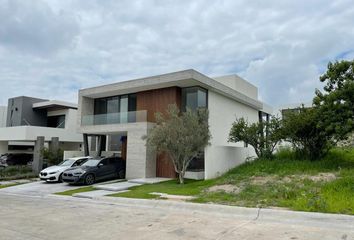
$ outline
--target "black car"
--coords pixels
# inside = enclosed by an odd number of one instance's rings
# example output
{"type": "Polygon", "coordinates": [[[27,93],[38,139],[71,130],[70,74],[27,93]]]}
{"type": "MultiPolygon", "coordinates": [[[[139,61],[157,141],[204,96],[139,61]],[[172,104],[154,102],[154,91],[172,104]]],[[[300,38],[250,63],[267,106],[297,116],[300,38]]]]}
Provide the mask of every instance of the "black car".
{"type": "Polygon", "coordinates": [[[10,153],[10,154],[5,155],[1,157],[1,162],[5,164],[10,166],[11,165],[26,165],[33,160],[33,156],[32,154],[20,153],[13,153],[15,154],[10,153]]]}
{"type": "Polygon", "coordinates": [[[67,169],[63,172],[62,179],[65,182],[72,184],[82,183],[87,185],[91,185],[97,181],[116,178],[125,178],[125,162],[122,158],[118,157],[108,157],[106,158],[94,159],[90,159],[80,166],[67,169]]]}

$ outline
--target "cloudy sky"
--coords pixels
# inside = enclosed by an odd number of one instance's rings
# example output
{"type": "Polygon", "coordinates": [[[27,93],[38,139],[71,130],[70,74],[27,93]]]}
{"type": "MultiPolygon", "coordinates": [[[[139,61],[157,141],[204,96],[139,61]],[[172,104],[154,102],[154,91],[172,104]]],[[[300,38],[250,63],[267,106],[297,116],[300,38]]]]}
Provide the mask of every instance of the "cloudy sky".
{"type": "Polygon", "coordinates": [[[315,87],[322,87],[317,78],[325,71],[328,61],[354,58],[354,5],[352,0],[290,0],[266,1],[262,0],[246,1],[227,0],[223,1],[211,0],[95,0],[72,1],[68,0],[0,0],[0,105],[5,105],[9,97],[24,95],[77,102],[77,89],[191,68],[210,76],[224,75],[236,73],[259,87],[260,98],[273,106],[286,103],[311,101],[315,87]]]}

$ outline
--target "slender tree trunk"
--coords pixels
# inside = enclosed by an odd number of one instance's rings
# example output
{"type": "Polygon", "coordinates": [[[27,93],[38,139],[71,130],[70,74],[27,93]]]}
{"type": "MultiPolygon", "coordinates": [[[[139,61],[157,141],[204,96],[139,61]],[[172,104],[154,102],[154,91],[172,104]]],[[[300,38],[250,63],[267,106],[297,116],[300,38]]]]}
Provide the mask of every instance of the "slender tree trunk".
{"type": "Polygon", "coordinates": [[[179,183],[182,184],[184,184],[184,174],[182,174],[181,170],[178,174],[179,179],[179,183]]]}

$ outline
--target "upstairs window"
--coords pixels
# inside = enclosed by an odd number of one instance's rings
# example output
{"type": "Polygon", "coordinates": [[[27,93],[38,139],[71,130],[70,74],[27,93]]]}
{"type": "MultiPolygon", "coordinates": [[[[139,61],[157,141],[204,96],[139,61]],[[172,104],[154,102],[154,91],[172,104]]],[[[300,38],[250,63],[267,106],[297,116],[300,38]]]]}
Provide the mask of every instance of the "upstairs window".
{"type": "Polygon", "coordinates": [[[58,128],[65,128],[65,115],[60,115],[56,116],[52,116],[48,117],[47,123],[47,127],[58,128]]]}
{"type": "Polygon", "coordinates": [[[196,110],[198,108],[207,108],[207,90],[203,88],[199,87],[191,87],[187,88],[183,88],[182,91],[182,111],[186,111],[187,107],[188,108],[192,110],[196,110]]]}

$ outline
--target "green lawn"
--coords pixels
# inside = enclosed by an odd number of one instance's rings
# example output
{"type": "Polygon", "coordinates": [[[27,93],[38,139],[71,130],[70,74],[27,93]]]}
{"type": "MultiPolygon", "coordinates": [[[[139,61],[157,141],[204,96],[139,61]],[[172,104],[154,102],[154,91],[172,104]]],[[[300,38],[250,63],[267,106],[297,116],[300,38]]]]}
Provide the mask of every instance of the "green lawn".
{"type": "Polygon", "coordinates": [[[184,195],[193,196],[198,194],[206,188],[212,186],[215,180],[200,181],[190,180],[186,180],[184,185],[177,184],[177,180],[173,180],[155,184],[149,184],[130,188],[131,191],[115,194],[109,195],[112,196],[117,197],[140,198],[150,199],[159,198],[159,196],[148,194],[152,192],[157,192],[178,195],[184,195]]]}
{"type": "Polygon", "coordinates": [[[87,192],[96,190],[92,187],[94,186],[88,186],[84,187],[78,188],[70,190],[69,190],[62,192],[55,193],[55,194],[60,195],[72,196],[72,195],[76,193],[87,192]]]}
{"type": "Polygon", "coordinates": [[[19,185],[19,183],[14,183],[12,184],[8,184],[0,185],[0,189],[14,186],[19,185]]]}
{"type": "Polygon", "coordinates": [[[288,151],[282,151],[272,160],[265,160],[261,159],[246,163],[234,169],[217,179],[204,181],[188,181],[183,185],[176,184],[176,181],[170,181],[157,184],[138,186],[133,188],[128,192],[111,195],[117,197],[142,198],[159,198],[148,193],[157,192],[170,194],[195,196],[194,202],[205,203],[213,203],[251,207],[282,207],[295,210],[350,214],[354,214],[354,149],[347,150],[341,149],[335,149],[329,153],[327,157],[319,161],[313,161],[305,160],[288,151]],[[209,190],[213,186],[220,189],[209,190]]]}

